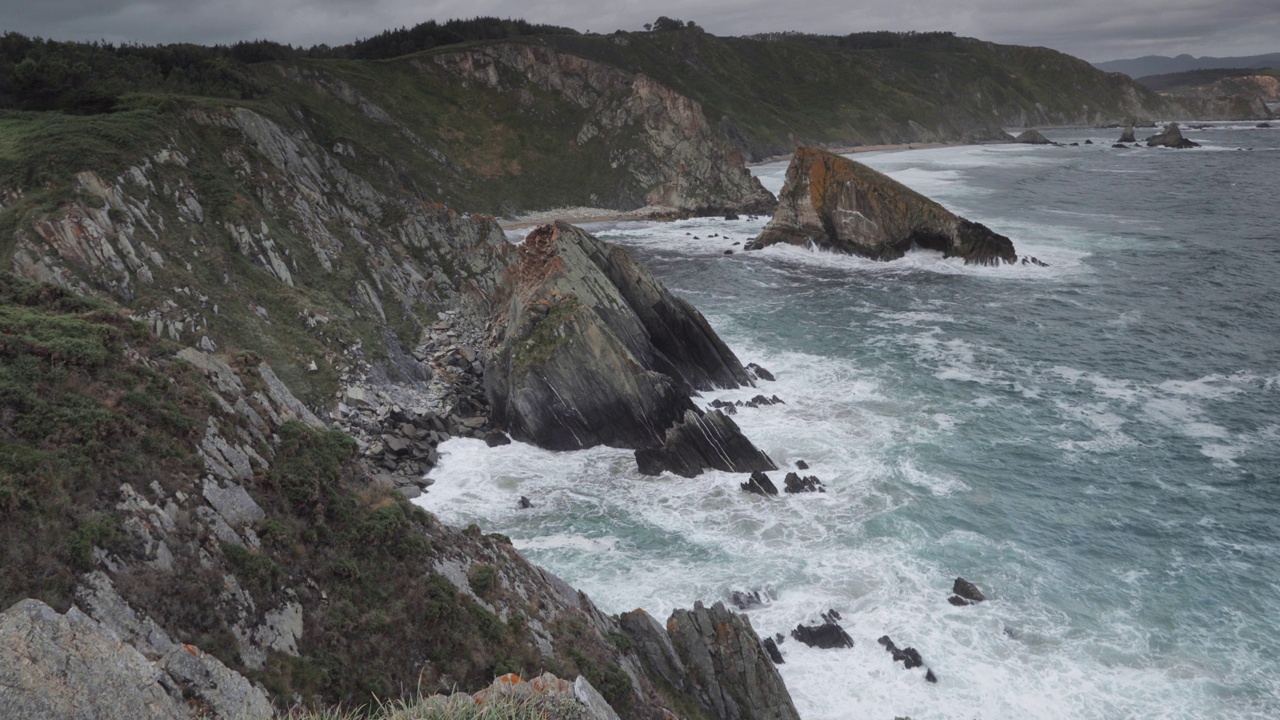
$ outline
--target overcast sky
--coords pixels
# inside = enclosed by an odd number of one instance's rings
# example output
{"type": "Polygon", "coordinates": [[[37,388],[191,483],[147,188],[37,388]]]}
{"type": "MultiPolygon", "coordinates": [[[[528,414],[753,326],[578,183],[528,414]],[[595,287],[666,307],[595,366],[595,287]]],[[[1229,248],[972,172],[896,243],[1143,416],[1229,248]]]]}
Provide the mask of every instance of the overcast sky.
{"type": "Polygon", "coordinates": [[[244,39],[266,38],[294,44],[343,43],[388,29],[434,19],[494,15],[569,26],[579,30],[607,33],[616,29],[637,30],[660,15],[695,21],[714,35],[736,35],[783,30],[840,34],[871,30],[950,30],[959,34],[1004,43],[1051,47],[1095,62],[1151,54],[1246,55],[1280,51],[1280,11],[1275,0],[883,0],[874,3],[843,0],[704,0],[697,2],[666,0],[561,0],[527,4],[512,0],[133,0],[0,0],[0,30],[61,39],[124,41],[226,43],[244,39]]]}

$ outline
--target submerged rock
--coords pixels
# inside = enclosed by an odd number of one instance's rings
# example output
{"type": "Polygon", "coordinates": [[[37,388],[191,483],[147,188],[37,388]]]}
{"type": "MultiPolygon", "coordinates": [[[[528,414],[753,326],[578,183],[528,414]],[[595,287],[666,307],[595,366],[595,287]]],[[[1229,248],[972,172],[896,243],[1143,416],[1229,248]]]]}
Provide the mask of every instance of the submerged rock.
{"type": "Polygon", "coordinates": [[[1178,125],[1175,121],[1166,126],[1162,132],[1147,138],[1145,142],[1148,147],[1167,147],[1179,149],[1186,149],[1200,147],[1200,144],[1184,138],[1178,125]]]}
{"type": "Polygon", "coordinates": [[[879,260],[896,260],[915,246],[942,251],[946,257],[962,257],[966,264],[996,265],[1018,260],[1011,240],[981,225],[955,215],[935,202],[880,173],[852,160],[816,148],[800,147],[793,156],[773,219],[747,249],[758,249],[781,242],[829,249],[879,260]]]}

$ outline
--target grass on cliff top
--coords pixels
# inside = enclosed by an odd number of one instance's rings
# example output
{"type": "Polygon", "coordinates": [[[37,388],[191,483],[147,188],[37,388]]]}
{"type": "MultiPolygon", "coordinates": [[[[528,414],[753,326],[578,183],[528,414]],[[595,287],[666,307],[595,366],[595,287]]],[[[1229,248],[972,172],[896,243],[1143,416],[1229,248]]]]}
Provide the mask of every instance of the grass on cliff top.
{"type": "Polygon", "coordinates": [[[546,693],[521,697],[513,694],[503,693],[489,696],[480,702],[466,695],[420,697],[415,699],[378,702],[375,707],[353,712],[338,708],[311,710],[292,709],[285,716],[285,720],[586,720],[588,716],[584,708],[570,695],[546,693]]]}

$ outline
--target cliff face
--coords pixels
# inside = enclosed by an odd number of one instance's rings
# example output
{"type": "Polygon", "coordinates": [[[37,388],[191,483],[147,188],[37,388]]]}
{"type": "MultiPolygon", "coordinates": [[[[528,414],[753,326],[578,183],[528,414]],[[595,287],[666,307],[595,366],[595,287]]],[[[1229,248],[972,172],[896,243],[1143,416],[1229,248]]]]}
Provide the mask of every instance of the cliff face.
{"type": "Polygon", "coordinates": [[[793,156],[780,197],[779,209],[759,237],[746,247],[754,250],[781,242],[819,247],[881,260],[898,259],[914,246],[943,251],[945,257],[961,256],[967,264],[999,264],[1018,260],[1011,241],[979,224],[954,215],[941,206],[884,175],[846,158],[814,148],[799,148],[793,156]]]}
{"type": "MultiPolygon", "coordinates": [[[[698,707],[692,693],[666,686],[647,671],[639,653],[615,641],[623,627],[562,581],[527,563],[503,537],[444,527],[354,462],[355,442],[340,433],[323,428],[264,363],[250,355],[223,357],[159,340],[107,303],[83,300],[53,286],[31,283],[0,273],[0,319],[7,339],[1,344],[0,535],[5,551],[0,582],[0,688],[6,708],[61,716],[254,718],[296,702],[356,704],[414,689],[424,692],[480,689],[505,672],[554,667],[565,677],[584,676],[621,718],[667,718],[664,708],[698,707]]],[[[736,679],[724,679],[731,692],[751,692],[736,679]]]]}
{"type": "MultiPolygon", "coordinates": [[[[667,430],[700,411],[688,397],[692,391],[752,384],[743,367],[695,308],[670,293],[650,272],[634,262],[623,248],[603,243],[572,225],[561,224],[539,227],[518,247],[519,260],[509,269],[505,286],[510,295],[507,313],[498,320],[497,352],[485,370],[493,421],[519,439],[554,449],[578,449],[600,444],[635,449],[688,444],[684,432],[673,436],[667,430]]],[[[727,417],[722,420],[727,457],[716,462],[713,450],[695,452],[691,461],[682,465],[683,474],[695,475],[706,467],[743,471],[773,468],[772,462],[749,443],[727,417]]]]}
{"type": "Polygon", "coordinates": [[[1274,116],[1266,103],[1280,101],[1280,78],[1270,75],[1246,75],[1219,79],[1208,84],[1170,91],[1166,95],[1186,108],[1186,117],[1205,120],[1245,120],[1268,119],[1274,116]]]}
{"type": "Polygon", "coordinates": [[[586,117],[563,151],[599,154],[622,173],[614,187],[599,187],[597,197],[616,197],[610,205],[626,209],[649,205],[686,213],[769,212],[774,199],[744,167],[742,156],[710,127],[699,103],[640,74],[561,52],[542,45],[512,44],[486,45],[464,51],[442,52],[413,60],[414,65],[428,71],[440,71],[469,83],[518,98],[519,107],[530,114],[529,120],[537,123],[535,92],[548,93],[582,109],[586,117]]]}

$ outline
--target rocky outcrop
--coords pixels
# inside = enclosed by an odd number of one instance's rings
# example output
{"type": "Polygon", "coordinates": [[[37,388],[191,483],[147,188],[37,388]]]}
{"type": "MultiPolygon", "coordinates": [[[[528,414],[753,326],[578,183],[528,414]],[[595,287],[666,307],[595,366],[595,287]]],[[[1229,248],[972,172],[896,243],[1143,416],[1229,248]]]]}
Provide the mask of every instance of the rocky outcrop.
{"type": "Polygon", "coordinates": [[[236,719],[266,718],[273,714],[265,693],[197,648],[167,643],[166,653],[157,660],[150,660],[139,650],[74,606],[62,615],[38,600],[23,600],[0,615],[0,713],[6,717],[122,720],[197,717],[236,719]]]}
{"type": "Polygon", "coordinates": [[[668,428],[660,445],[636,450],[635,455],[639,471],[646,475],[658,475],[666,471],[685,477],[694,477],[707,468],[729,472],[749,472],[777,469],[772,460],[749,441],[734,422],[718,410],[703,414],[697,408],[687,410],[682,420],[668,428]]]}
{"type": "Polygon", "coordinates": [[[839,624],[840,614],[833,609],[822,614],[822,623],[811,625],[798,624],[791,632],[791,636],[798,641],[810,646],[821,649],[850,648],[854,646],[853,640],[839,624]]]}
{"type": "Polygon", "coordinates": [[[467,82],[521,98],[519,107],[535,123],[543,123],[529,86],[558,97],[581,109],[586,114],[567,152],[598,153],[622,173],[617,185],[596,188],[596,204],[627,210],[643,206],[669,209],[684,214],[767,213],[775,206],[774,198],[746,168],[742,155],[711,127],[699,103],[645,76],[539,44],[500,43],[460,51],[439,53],[415,62],[420,68],[453,76],[467,82]]]}
{"type": "Polygon", "coordinates": [[[658,449],[641,458],[642,467],[694,474],[704,468],[738,469],[759,466],[762,455],[741,434],[736,425],[717,413],[706,417],[689,399],[690,391],[752,384],[744,368],[696,309],[667,290],[651,273],[634,262],[623,248],[609,245],[568,224],[538,227],[519,247],[517,260],[508,271],[509,302],[498,322],[498,349],[484,372],[492,412],[491,421],[518,439],[552,449],[579,449],[599,444],[636,449],[658,449]]]}
{"type": "Polygon", "coordinates": [[[955,215],[945,208],[882,174],[846,158],[815,148],[802,147],[796,150],[786,174],[786,182],[780,194],[778,211],[762,233],[746,248],[757,249],[781,242],[859,255],[878,260],[896,260],[914,247],[943,251],[945,257],[962,257],[966,264],[998,265],[1018,260],[1011,241],[984,226],[955,215]]]}
{"type": "Polygon", "coordinates": [[[1028,129],[1015,137],[1012,142],[1024,144],[1047,145],[1056,144],[1047,138],[1037,130],[1033,129],[1028,129]]]}
{"type": "Polygon", "coordinates": [[[1125,126],[1120,137],[1117,141],[1117,143],[1132,143],[1136,142],[1134,125],[1128,122],[1125,126]]]}
{"type": "Polygon", "coordinates": [[[1165,126],[1162,132],[1148,137],[1145,141],[1148,147],[1168,147],[1178,149],[1184,149],[1200,147],[1199,144],[1184,138],[1177,123],[1173,122],[1165,126]]]}

